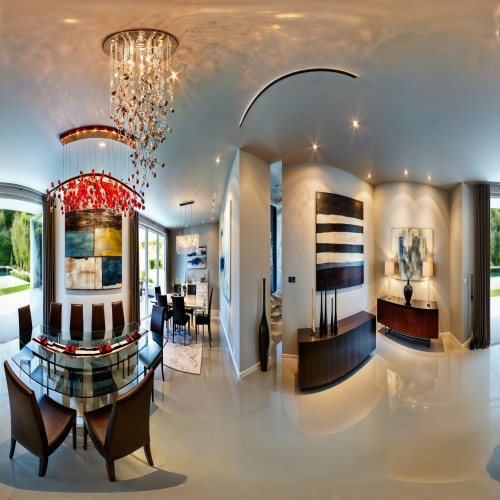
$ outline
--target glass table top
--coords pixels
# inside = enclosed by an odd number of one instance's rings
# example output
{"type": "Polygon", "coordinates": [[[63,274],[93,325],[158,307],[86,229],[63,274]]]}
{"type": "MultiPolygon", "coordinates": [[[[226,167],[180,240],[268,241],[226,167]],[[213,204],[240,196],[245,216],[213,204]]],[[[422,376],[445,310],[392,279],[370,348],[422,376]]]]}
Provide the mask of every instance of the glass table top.
{"type": "Polygon", "coordinates": [[[73,397],[88,398],[109,394],[120,390],[136,381],[161,355],[163,348],[167,342],[167,338],[149,331],[134,322],[121,327],[105,331],[71,333],[42,325],[38,325],[24,335],[2,345],[13,362],[20,370],[45,388],[73,397]]]}

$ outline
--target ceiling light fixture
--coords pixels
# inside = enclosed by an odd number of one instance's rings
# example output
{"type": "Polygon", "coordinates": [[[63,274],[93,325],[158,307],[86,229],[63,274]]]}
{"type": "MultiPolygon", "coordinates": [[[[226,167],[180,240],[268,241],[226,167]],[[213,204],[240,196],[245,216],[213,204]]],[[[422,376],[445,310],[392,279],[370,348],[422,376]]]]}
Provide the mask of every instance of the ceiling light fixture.
{"type": "Polygon", "coordinates": [[[192,206],[194,203],[194,201],[187,201],[179,204],[180,210],[179,214],[180,220],[181,234],[176,237],[176,252],[179,254],[188,254],[199,248],[199,235],[195,233],[189,234],[182,234],[182,210],[184,207],[184,224],[186,228],[188,227],[186,223],[186,214],[187,206],[191,206],[191,226],[192,224],[192,206]]]}
{"type": "Polygon", "coordinates": [[[404,171],[404,175],[407,176],[408,176],[408,171],[406,168],[404,171]]]}
{"type": "Polygon", "coordinates": [[[217,164],[220,163],[220,158],[218,155],[216,158],[216,162],[217,164]]]}
{"type": "Polygon", "coordinates": [[[315,143],[314,142],[312,146],[313,150],[314,150],[316,151],[318,147],[319,146],[315,143]]]}
{"type": "Polygon", "coordinates": [[[352,126],[354,129],[358,129],[360,125],[359,126],[359,121],[356,119],[355,118],[352,122],[352,126]]]}
{"type": "Polygon", "coordinates": [[[166,78],[165,73],[170,71],[170,59],[179,44],[176,37],[165,31],[149,29],[132,29],[108,35],[103,42],[103,50],[110,58],[110,116],[121,135],[132,141],[134,150],[132,157],[133,169],[127,180],[134,183],[144,197],[144,189],[148,187],[151,179],[156,177],[156,166],[164,167],[164,162],[159,162],[155,155],[158,148],[172,131],[167,122],[167,114],[175,112],[172,108],[174,72],[171,78],[166,78]]]}
{"type": "Polygon", "coordinates": [[[70,130],[60,135],[60,140],[63,146],[63,166],[61,178],[66,180],[58,180],[56,185],[53,181],[50,187],[46,192],[47,200],[53,200],[51,211],[57,201],[63,213],[73,211],[88,209],[108,208],[132,217],[136,210],[145,208],[143,197],[132,187],[127,184],[125,180],[131,169],[129,151],[132,143],[122,137],[116,128],[102,126],[88,126],[70,130]]]}

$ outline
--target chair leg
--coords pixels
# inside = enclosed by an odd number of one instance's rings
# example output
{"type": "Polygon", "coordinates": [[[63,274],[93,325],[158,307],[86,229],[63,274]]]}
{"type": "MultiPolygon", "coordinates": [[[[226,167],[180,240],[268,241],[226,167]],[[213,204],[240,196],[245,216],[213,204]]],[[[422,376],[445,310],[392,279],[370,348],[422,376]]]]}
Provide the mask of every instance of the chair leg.
{"type": "Polygon", "coordinates": [[[154,465],[153,461],[150,447],[150,443],[148,443],[144,445],[144,450],[147,460],[148,464],[152,467],[154,467],[154,465]]]}
{"type": "Polygon", "coordinates": [[[164,368],[163,361],[162,359],[161,366],[162,376],[162,380],[165,381],[164,374],[164,368]]]}
{"type": "Polygon", "coordinates": [[[106,467],[109,481],[112,482],[116,481],[115,474],[114,461],[106,461],[106,467]]]}
{"type": "Polygon", "coordinates": [[[211,333],[211,326],[209,321],[208,325],[208,329],[209,343],[210,349],[211,347],[212,336],[211,333]]]}
{"type": "Polygon", "coordinates": [[[39,462],[39,477],[43,477],[45,476],[48,464],[48,456],[43,456],[45,457],[40,457],[39,462]]]}
{"type": "Polygon", "coordinates": [[[9,457],[11,459],[13,458],[16,444],[16,440],[12,437],[11,438],[11,443],[9,457]]]}
{"type": "Polygon", "coordinates": [[[73,445],[73,449],[76,449],[77,439],[77,434],[76,417],[72,427],[73,445]]]}
{"type": "Polygon", "coordinates": [[[87,450],[87,441],[88,431],[86,426],[84,423],[84,450],[87,450]]]}

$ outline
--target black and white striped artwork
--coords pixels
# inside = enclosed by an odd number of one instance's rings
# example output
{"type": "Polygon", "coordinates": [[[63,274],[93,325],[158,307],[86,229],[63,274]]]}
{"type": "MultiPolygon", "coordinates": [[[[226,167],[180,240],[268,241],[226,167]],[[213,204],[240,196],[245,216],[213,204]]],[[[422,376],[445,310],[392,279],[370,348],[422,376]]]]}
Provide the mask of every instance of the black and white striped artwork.
{"type": "Polygon", "coordinates": [[[347,197],[330,193],[316,192],[316,287],[331,290],[360,285],[364,283],[364,269],[363,218],[363,202],[347,197]]]}

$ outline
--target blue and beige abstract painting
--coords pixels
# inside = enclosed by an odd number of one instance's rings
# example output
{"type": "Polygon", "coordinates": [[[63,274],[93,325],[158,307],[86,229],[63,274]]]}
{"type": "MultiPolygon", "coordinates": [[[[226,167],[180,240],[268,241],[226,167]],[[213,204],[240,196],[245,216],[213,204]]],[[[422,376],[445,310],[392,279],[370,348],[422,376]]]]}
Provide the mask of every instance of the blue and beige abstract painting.
{"type": "Polygon", "coordinates": [[[420,280],[422,276],[423,261],[433,260],[433,230],[430,228],[392,228],[391,234],[392,244],[392,253],[398,265],[396,269],[397,278],[403,280],[411,279],[412,280],[420,280]]]}
{"type": "Polygon", "coordinates": [[[221,215],[220,224],[219,244],[220,252],[220,269],[219,273],[220,279],[220,287],[224,295],[229,302],[231,301],[231,222],[232,202],[230,199],[221,215]]]}
{"type": "Polygon", "coordinates": [[[65,213],[65,283],[66,289],[86,289],[93,290],[115,288],[121,288],[122,284],[122,216],[112,210],[102,209],[98,210],[85,210],[65,213]]]}
{"type": "Polygon", "coordinates": [[[207,269],[207,247],[200,247],[196,249],[191,253],[187,254],[187,269],[207,269]]]}
{"type": "Polygon", "coordinates": [[[317,290],[332,290],[360,285],[364,283],[364,247],[363,202],[347,197],[330,193],[316,192],[316,284],[317,290]]]}

